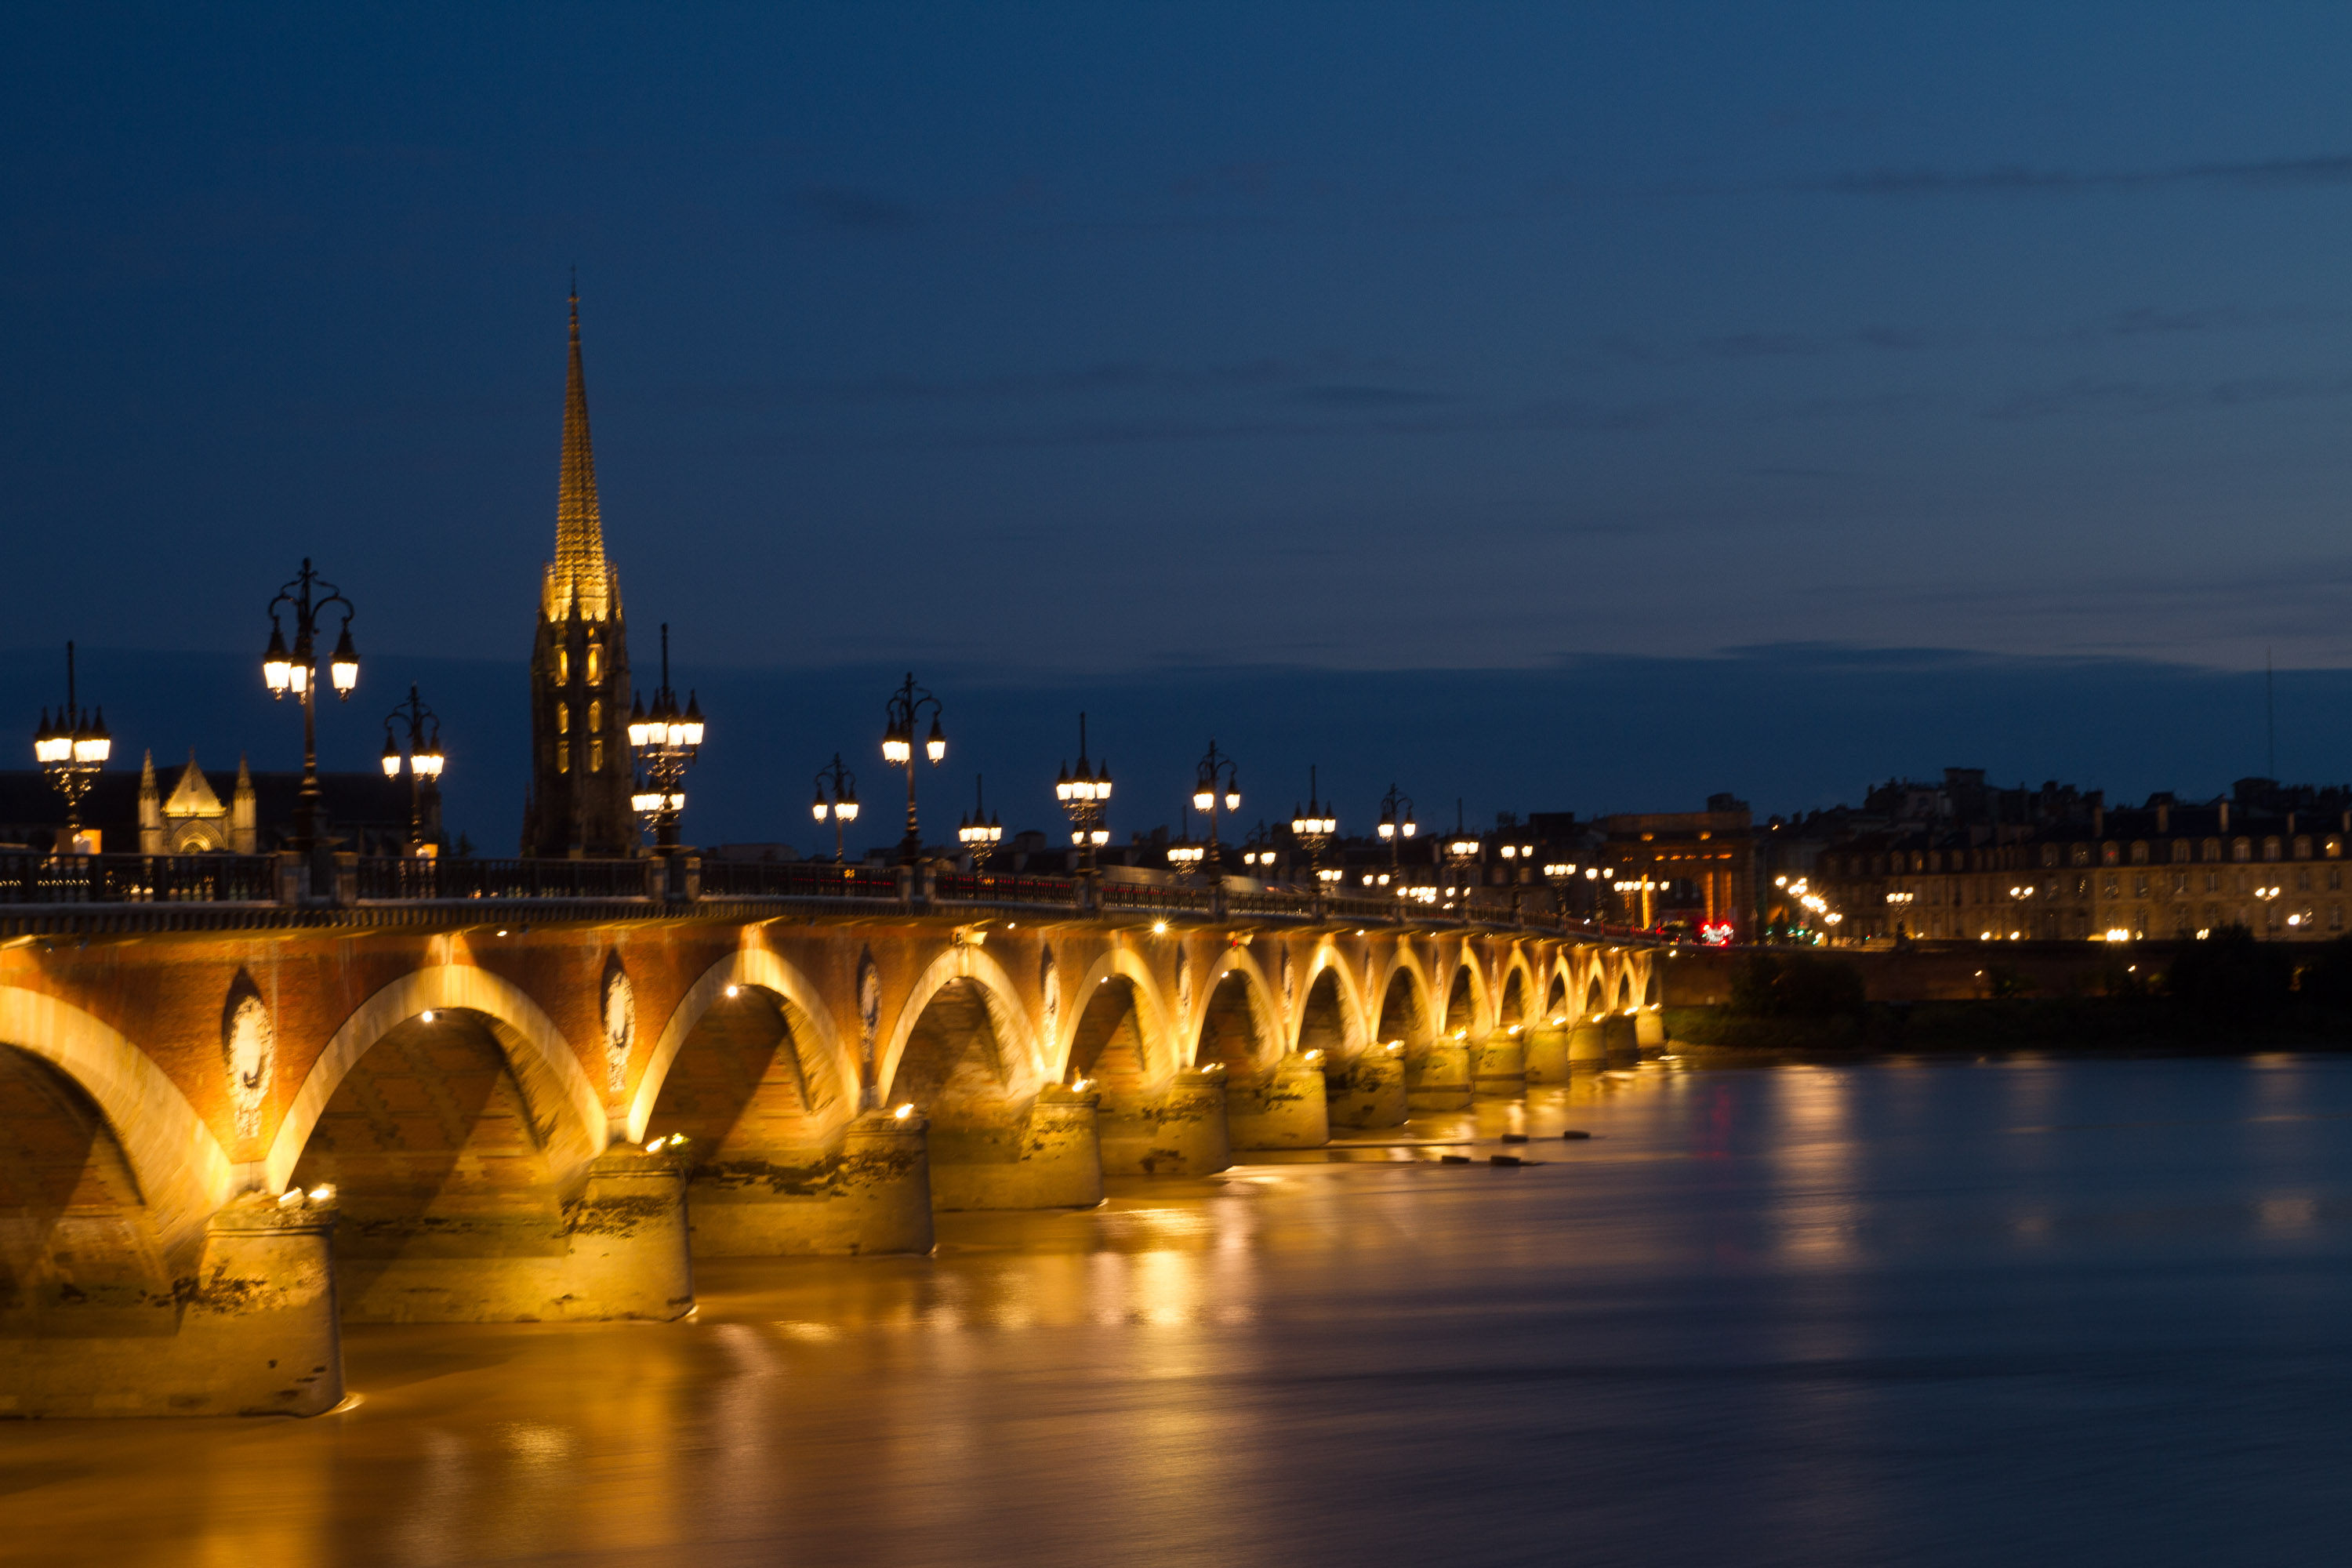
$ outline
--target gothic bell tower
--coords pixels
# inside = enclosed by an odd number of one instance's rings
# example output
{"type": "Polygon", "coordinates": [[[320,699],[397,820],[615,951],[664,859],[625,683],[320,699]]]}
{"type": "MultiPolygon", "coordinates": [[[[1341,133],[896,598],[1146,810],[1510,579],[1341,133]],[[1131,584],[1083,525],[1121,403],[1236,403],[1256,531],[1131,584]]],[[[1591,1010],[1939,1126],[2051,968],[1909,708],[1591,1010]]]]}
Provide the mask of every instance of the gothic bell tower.
{"type": "Polygon", "coordinates": [[[532,781],[521,837],[521,855],[541,858],[614,858],[635,854],[640,836],[630,805],[633,772],[625,738],[629,682],[625,624],[616,574],[604,554],[582,359],[576,289],[571,299],[570,342],[554,557],[545,569],[530,672],[532,781]]]}

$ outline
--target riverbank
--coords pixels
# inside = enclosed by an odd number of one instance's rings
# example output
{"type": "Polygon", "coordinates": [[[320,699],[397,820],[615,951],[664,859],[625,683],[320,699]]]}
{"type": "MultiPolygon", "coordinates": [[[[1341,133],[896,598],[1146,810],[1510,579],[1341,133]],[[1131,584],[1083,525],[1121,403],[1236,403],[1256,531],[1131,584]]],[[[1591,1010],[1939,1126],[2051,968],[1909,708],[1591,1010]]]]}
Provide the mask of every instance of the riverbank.
{"type": "Polygon", "coordinates": [[[2352,1051],[2352,1016],[2320,1007],[2286,1008],[2267,1018],[2217,1016],[2163,994],[1868,1003],[1854,1010],[1813,1018],[1745,1015],[1727,1005],[1666,1006],[1662,1016],[1670,1048],[1869,1056],[1917,1053],[2061,1047],[2084,1051],[2204,1050],[2226,1053],[2280,1050],[2352,1051]]]}

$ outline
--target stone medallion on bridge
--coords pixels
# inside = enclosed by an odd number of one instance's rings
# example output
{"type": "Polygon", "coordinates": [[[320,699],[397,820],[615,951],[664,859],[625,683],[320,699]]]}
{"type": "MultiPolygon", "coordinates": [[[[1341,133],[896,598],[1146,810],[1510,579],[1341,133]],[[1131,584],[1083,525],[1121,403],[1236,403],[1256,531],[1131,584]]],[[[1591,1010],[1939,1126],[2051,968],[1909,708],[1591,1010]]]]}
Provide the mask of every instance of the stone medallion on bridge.
{"type": "Polygon", "coordinates": [[[609,960],[604,984],[601,1016],[604,1023],[607,1090],[615,1097],[625,1090],[626,1070],[635,1032],[634,988],[616,954],[609,960]]]}
{"type": "Polygon", "coordinates": [[[241,1144],[260,1139],[276,1057],[276,1028],[269,1011],[251,976],[241,970],[233,981],[224,1016],[223,1052],[228,1078],[236,1138],[241,1144]]]}

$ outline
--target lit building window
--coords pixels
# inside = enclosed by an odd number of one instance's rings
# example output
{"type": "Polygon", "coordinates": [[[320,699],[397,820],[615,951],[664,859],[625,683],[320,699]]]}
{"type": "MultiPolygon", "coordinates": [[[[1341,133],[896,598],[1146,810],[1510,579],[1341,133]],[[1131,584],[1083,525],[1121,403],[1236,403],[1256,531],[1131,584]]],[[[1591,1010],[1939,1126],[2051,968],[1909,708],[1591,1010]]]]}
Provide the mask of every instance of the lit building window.
{"type": "Polygon", "coordinates": [[[599,683],[602,679],[601,642],[593,637],[587,647],[586,671],[586,681],[592,685],[599,683]]]}
{"type": "Polygon", "coordinates": [[[568,703],[559,701],[555,706],[556,722],[556,731],[559,736],[569,735],[569,711],[568,703]]]}
{"type": "Polygon", "coordinates": [[[555,683],[559,685],[569,684],[569,662],[568,648],[559,647],[556,664],[555,683]]]}

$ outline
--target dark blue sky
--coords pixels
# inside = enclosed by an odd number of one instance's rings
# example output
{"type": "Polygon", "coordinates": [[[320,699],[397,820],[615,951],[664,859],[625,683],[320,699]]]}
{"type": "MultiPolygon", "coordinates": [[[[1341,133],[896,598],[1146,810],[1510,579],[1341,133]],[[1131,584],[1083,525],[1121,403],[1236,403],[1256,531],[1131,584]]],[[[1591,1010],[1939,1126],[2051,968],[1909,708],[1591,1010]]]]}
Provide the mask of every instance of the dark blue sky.
{"type": "MultiPolygon", "coordinates": [[[[2082,680],[2084,735],[1920,732],[1865,774],[1978,762],[2001,774],[2205,791],[2258,765],[2202,733],[2096,745],[2116,680],[2152,694],[2193,670],[2352,666],[2345,599],[2352,269],[2352,12],[2114,6],[1129,7],[400,8],[25,13],[0,59],[0,463],[12,599],[6,644],[249,654],[266,598],[307,552],[360,600],[372,689],[388,707],[403,659],[520,660],[552,525],[566,268],[579,266],[605,517],[644,667],[662,617],[710,684],[814,689],[907,663],[978,693],[963,732],[1147,691],[1205,692],[1246,668],[1318,710],[1242,731],[1265,773],[1303,773],[1314,730],[1381,723],[1395,671],[1520,669],[1549,693],[1514,738],[1419,723],[1388,748],[1426,800],[1480,779],[1490,806],[1682,805],[1726,785],[1787,807],[1853,794],[1861,781],[1792,722],[1699,760],[1658,751],[1647,773],[1591,757],[1709,681],[1816,710],[1857,668],[1934,710],[1983,691],[1990,655],[2037,693],[2082,680]]],[[[711,789],[747,803],[709,836],[764,837],[755,796],[871,736],[783,732],[782,711],[726,715],[773,765],[711,789]]],[[[162,752],[276,721],[240,693],[152,719],[162,752]]],[[[2352,775],[2352,746],[2281,746],[2283,773],[2352,775]]],[[[509,841],[511,805],[488,804],[485,839],[509,841]]],[[[1126,721],[1173,753],[1158,709],[1126,721]]],[[[334,743],[373,752],[373,715],[334,743]]]]}

